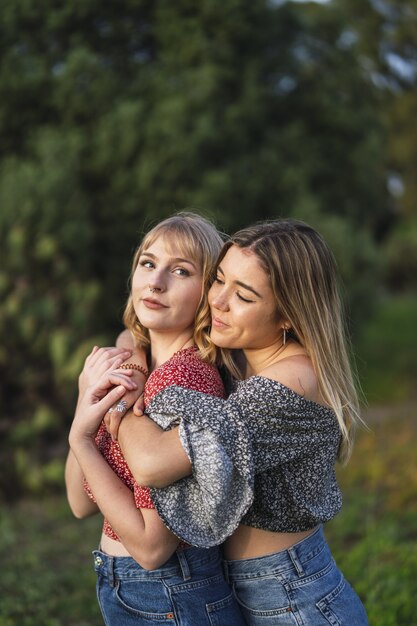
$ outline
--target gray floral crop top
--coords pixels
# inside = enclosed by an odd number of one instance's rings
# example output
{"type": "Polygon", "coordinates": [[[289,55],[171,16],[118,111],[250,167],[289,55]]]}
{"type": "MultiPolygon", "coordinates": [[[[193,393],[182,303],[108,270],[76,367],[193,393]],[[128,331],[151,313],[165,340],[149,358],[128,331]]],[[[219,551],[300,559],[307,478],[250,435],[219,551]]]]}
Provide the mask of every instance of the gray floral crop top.
{"type": "Polygon", "coordinates": [[[164,488],[151,490],[153,502],[161,518],[169,529],[185,542],[201,547],[208,547],[222,543],[237,527],[240,522],[253,527],[280,532],[295,532],[309,529],[334,517],[341,507],[341,495],[335,476],[335,466],[341,434],[335,413],[330,409],[306,399],[280,383],[261,376],[254,376],[238,383],[234,392],[225,400],[175,386],[169,387],[158,394],[147,407],[147,414],[162,428],[167,429],[179,423],[180,440],[192,464],[192,475],[164,488]]]}

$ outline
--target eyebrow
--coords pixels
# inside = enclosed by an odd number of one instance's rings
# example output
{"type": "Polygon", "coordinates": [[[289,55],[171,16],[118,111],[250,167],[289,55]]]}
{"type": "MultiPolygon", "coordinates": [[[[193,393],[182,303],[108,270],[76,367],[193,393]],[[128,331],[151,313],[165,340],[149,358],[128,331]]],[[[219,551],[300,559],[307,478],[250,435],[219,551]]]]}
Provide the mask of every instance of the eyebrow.
{"type": "MultiPolygon", "coordinates": [[[[238,281],[234,281],[235,283],[236,284],[251,292],[261,299],[262,299],[262,296],[252,287],[242,282],[237,280],[238,281]]],[[[224,277],[224,273],[220,265],[217,269],[224,277]]]]}
{"type": "MultiPolygon", "coordinates": [[[[171,259],[170,257],[170,262],[175,262],[186,263],[192,266],[196,269],[198,269],[197,268],[193,261],[180,257],[172,257],[171,259]]],[[[145,251],[143,251],[140,256],[147,256],[155,260],[157,260],[158,257],[152,253],[145,251]]]]}

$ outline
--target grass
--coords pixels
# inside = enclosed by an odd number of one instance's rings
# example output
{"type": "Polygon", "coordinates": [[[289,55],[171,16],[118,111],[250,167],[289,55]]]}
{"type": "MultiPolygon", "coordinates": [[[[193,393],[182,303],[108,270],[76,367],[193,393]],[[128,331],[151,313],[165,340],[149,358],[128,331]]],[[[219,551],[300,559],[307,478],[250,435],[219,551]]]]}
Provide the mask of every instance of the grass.
{"type": "Polygon", "coordinates": [[[0,559],[3,574],[0,578],[0,626],[103,626],[95,595],[95,579],[90,552],[98,545],[101,523],[98,517],[80,521],[74,519],[68,509],[64,496],[56,497],[35,501],[22,501],[14,507],[3,507],[0,519],[0,559]]]}

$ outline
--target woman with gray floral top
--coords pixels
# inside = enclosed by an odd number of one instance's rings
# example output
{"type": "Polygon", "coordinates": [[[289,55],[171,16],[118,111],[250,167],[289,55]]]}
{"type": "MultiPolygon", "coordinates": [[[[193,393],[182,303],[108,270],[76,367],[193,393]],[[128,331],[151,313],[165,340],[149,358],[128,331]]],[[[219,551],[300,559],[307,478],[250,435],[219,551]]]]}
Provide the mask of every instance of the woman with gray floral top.
{"type": "Polygon", "coordinates": [[[274,220],[241,230],[225,244],[208,298],[212,317],[211,339],[221,350],[236,383],[227,401],[173,386],[159,393],[146,409],[152,419],[128,414],[121,423],[117,437],[132,471],[139,484],[151,486],[154,503],[165,524],[181,539],[193,545],[207,547],[224,542],[225,570],[248,625],[363,626],[369,624],[361,601],[337,567],[323,535],[322,525],[336,515],[342,504],[334,469],[336,461],[346,462],[351,452],[353,429],[360,417],[346,346],[334,258],[320,235],[306,224],[291,220],[274,220]]]}

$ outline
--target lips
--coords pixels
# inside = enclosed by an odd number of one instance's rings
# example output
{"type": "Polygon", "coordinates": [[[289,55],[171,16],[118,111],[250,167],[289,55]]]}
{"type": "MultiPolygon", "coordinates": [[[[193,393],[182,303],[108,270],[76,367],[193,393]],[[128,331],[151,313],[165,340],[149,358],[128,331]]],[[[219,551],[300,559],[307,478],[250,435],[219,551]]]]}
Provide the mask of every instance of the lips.
{"type": "Polygon", "coordinates": [[[228,324],[224,323],[221,319],[215,316],[213,316],[212,319],[212,326],[216,328],[217,329],[227,328],[228,326],[228,324]]]}
{"type": "Polygon", "coordinates": [[[155,299],[151,298],[145,298],[141,300],[144,303],[147,308],[154,309],[168,308],[168,307],[159,301],[155,299]]]}

